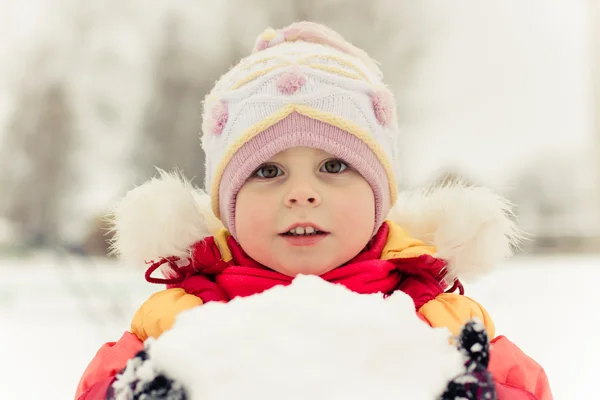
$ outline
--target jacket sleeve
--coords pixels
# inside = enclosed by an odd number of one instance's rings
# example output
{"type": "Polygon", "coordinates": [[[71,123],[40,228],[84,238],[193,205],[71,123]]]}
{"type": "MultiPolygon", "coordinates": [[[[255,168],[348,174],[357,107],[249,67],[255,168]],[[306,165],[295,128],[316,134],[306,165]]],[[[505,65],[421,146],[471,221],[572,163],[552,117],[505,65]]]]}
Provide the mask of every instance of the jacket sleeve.
{"type": "Polygon", "coordinates": [[[83,392],[77,400],[107,400],[108,395],[107,395],[110,388],[115,379],[113,376],[112,378],[108,378],[101,381],[97,382],[90,387],[87,391],[83,392]]]}
{"type": "Polygon", "coordinates": [[[98,351],[86,369],[78,385],[75,397],[76,400],[105,400],[106,391],[112,382],[114,376],[124,368],[128,360],[144,347],[142,341],[133,334],[129,332],[125,332],[117,342],[109,342],[104,344],[98,351]]]}
{"type": "Polygon", "coordinates": [[[503,336],[498,336],[491,341],[490,358],[490,362],[489,369],[493,376],[498,388],[498,400],[510,399],[521,400],[552,400],[553,398],[547,376],[544,370],[538,363],[528,356],[518,347],[503,336]],[[519,389],[522,393],[517,396],[519,389]]]}

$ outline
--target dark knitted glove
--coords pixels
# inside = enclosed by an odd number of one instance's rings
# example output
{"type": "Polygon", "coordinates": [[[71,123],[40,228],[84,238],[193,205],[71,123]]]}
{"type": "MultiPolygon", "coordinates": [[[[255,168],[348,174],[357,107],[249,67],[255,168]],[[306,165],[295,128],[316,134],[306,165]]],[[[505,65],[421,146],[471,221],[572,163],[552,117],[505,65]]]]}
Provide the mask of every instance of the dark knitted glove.
{"type": "Polygon", "coordinates": [[[465,325],[458,339],[458,348],[467,358],[465,365],[465,373],[456,377],[449,383],[445,392],[440,398],[440,400],[465,400],[469,399],[486,400],[497,400],[496,392],[492,376],[488,370],[489,360],[489,340],[483,324],[480,321],[472,320],[465,325]]]}
{"type": "Polygon", "coordinates": [[[127,365],[117,376],[107,393],[106,400],[187,400],[187,395],[182,385],[159,372],[156,368],[153,362],[149,359],[147,351],[147,345],[145,345],[145,349],[137,353],[135,357],[128,361],[127,365]]]}

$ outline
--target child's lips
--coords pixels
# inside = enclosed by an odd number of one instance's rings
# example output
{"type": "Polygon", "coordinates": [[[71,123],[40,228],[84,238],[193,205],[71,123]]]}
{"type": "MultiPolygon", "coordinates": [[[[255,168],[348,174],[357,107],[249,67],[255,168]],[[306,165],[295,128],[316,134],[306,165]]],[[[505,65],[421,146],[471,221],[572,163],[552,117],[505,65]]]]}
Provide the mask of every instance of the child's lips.
{"type": "Polygon", "coordinates": [[[299,236],[280,234],[279,236],[283,238],[287,243],[293,246],[312,246],[317,244],[329,235],[329,233],[323,233],[314,234],[310,235],[297,235],[299,236]]]}
{"type": "Polygon", "coordinates": [[[305,228],[303,229],[309,228],[309,227],[314,229],[315,231],[319,231],[325,233],[329,233],[326,231],[318,225],[310,222],[306,222],[302,223],[296,223],[289,226],[286,230],[281,233],[284,234],[295,228],[300,227],[305,228]]]}

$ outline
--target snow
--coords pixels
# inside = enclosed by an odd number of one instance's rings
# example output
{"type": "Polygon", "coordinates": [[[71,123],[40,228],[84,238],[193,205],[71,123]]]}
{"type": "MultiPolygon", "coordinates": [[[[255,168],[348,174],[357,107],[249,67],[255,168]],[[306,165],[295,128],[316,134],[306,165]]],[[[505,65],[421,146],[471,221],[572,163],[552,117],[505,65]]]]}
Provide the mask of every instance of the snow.
{"type": "Polygon", "coordinates": [[[493,318],[497,328],[497,334],[505,335],[544,367],[548,375],[556,399],[574,399],[594,397],[596,392],[597,371],[600,371],[600,344],[597,339],[597,333],[600,329],[600,293],[598,289],[600,278],[600,259],[574,255],[555,258],[526,258],[514,263],[514,268],[508,268],[483,279],[475,285],[466,285],[466,294],[483,304],[493,318]]]}
{"type": "Polygon", "coordinates": [[[300,276],[288,287],[278,287],[256,296],[234,300],[228,304],[214,303],[182,313],[172,329],[151,344],[149,354],[156,367],[170,377],[177,377],[190,394],[190,400],[243,398],[249,393],[260,399],[335,399],[388,397],[390,393],[416,400],[432,400],[442,394],[450,380],[464,372],[464,360],[460,352],[449,343],[450,333],[447,329],[431,329],[416,316],[412,299],[401,291],[385,300],[381,295],[358,295],[339,285],[333,285],[313,276],[300,276]]]}
{"type": "MultiPolygon", "coordinates": [[[[19,259],[0,259],[0,378],[2,398],[62,400],[72,399],[81,374],[102,343],[117,340],[128,327],[135,310],[150,294],[161,288],[145,283],[142,270],[126,269],[121,265],[105,261],[43,255],[35,258],[19,259]]],[[[561,256],[557,257],[519,257],[509,262],[505,268],[473,284],[465,285],[466,294],[484,305],[493,317],[498,333],[506,336],[546,368],[556,399],[590,398],[596,391],[596,372],[600,370],[600,342],[596,339],[600,327],[600,292],[597,285],[600,280],[600,257],[561,256]]]]}

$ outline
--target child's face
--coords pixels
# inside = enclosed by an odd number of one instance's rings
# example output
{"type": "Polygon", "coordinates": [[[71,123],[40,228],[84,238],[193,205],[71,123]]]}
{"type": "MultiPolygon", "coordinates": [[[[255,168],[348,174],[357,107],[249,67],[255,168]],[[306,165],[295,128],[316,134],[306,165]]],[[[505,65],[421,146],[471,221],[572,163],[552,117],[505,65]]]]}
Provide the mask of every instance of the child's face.
{"type": "Polygon", "coordinates": [[[279,153],[257,169],[240,190],[237,197],[235,221],[238,241],[246,253],[259,263],[286,275],[309,274],[320,275],[345,263],[361,252],[370,240],[374,228],[375,210],[374,197],[371,187],[361,175],[340,160],[321,150],[304,147],[297,147],[279,153]],[[320,232],[306,236],[294,235],[287,232],[294,226],[300,226],[309,232],[317,228],[320,232]]]}

